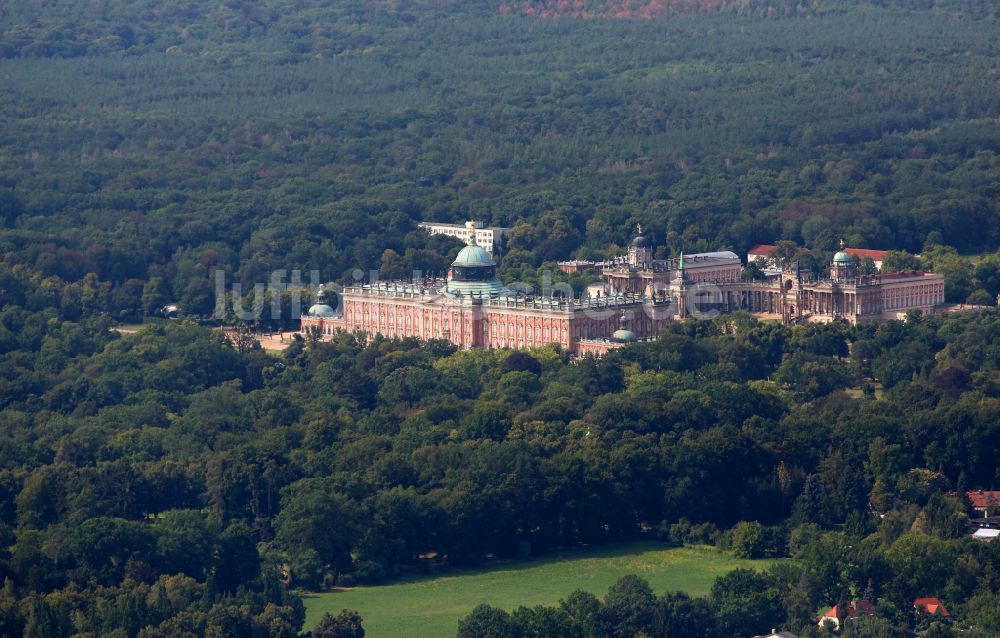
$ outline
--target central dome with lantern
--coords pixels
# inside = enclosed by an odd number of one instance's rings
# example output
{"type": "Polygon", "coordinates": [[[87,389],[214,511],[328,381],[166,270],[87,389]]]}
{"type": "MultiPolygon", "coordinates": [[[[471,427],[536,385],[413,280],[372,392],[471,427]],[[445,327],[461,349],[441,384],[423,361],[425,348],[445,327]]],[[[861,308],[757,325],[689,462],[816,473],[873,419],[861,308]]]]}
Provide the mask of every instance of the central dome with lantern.
{"type": "Polygon", "coordinates": [[[852,260],[850,256],[845,250],[845,243],[842,238],[839,243],[840,245],[840,250],[836,252],[833,258],[833,263],[837,265],[848,265],[852,263],[852,260]]]}
{"type": "Polygon", "coordinates": [[[451,266],[445,292],[450,296],[492,298],[509,295],[510,291],[496,278],[496,265],[489,252],[477,244],[474,224],[470,229],[471,233],[469,244],[460,251],[451,266]]]}

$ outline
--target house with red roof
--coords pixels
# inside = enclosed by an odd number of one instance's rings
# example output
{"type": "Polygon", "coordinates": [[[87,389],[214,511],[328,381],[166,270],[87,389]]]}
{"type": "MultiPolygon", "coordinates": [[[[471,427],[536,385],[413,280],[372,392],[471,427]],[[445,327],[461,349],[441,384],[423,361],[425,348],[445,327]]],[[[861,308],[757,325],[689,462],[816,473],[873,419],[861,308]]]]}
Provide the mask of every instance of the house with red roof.
{"type": "Polygon", "coordinates": [[[943,618],[948,618],[950,614],[942,602],[937,597],[928,597],[926,598],[919,598],[914,601],[913,605],[914,609],[918,614],[935,615],[939,615],[943,618]]]}
{"type": "Polygon", "coordinates": [[[1000,513],[1000,491],[994,491],[975,490],[966,492],[966,497],[972,509],[985,518],[995,514],[1000,513]]]}
{"type": "Polygon", "coordinates": [[[868,258],[872,259],[877,270],[881,271],[883,261],[888,251],[880,250],[853,248],[848,247],[843,250],[851,257],[856,257],[861,260],[868,258]]]}
{"type": "Polygon", "coordinates": [[[862,599],[847,602],[842,610],[840,605],[836,605],[831,608],[819,618],[818,624],[821,628],[828,624],[836,631],[841,630],[841,622],[847,623],[852,622],[863,616],[869,616],[874,614],[875,608],[871,602],[862,599]]]}
{"type": "Polygon", "coordinates": [[[776,257],[774,257],[774,251],[778,248],[774,245],[759,244],[754,246],[748,250],[747,257],[747,263],[754,262],[764,271],[779,271],[780,273],[781,268],[776,257]]]}
{"type": "Polygon", "coordinates": [[[748,253],[748,257],[768,257],[778,248],[774,245],[759,244],[749,249],[748,253]]]}
{"type": "MultiPolygon", "coordinates": [[[[747,263],[754,261],[760,266],[762,270],[781,270],[777,260],[774,256],[774,252],[778,247],[775,245],[760,244],[754,246],[747,251],[747,263]]],[[[856,257],[860,260],[867,258],[872,259],[877,270],[881,271],[882,266],[885,256],[888,251],[880,250],[844,247],[843,250],[849,257],[856,257]]]]}

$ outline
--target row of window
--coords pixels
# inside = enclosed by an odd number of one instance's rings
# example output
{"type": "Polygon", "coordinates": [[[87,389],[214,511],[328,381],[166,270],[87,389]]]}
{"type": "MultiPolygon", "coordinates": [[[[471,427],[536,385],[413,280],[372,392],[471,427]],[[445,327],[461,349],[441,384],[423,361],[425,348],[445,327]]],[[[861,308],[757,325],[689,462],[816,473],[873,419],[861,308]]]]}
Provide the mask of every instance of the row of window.
{"type": "MultiPolygon", "coordinates": [[[[456,237],[467,241],[470,236],[469,231],[460,229],[445,229],[441,230],[437,229],[431,229],[434,234],[442,234],[456,237]]],[[[484,245],[492,245],[493,241],[493,232],[484,232],[486,233],[476,232],[477,243],[484,245]]]]}
{"type": "Polygon", "coordinates": [[[688,282],[737,282],[741,280],[742,271],[741,268],[730,269],[715,271],[709,271],[702,273],[697,272],[685,271],[685,277],[688,282]]]}
{"type": "Polygon", "coordinates": [[[907,289],[895,291],[889,290],[884,298],[884,302],[887,309],[894,309],[918,306],[935,305],[944,301],[943,287],[922,286],[918,289],[907,289]]]}
{"type": "MultiPolygon", "coordinates": [[[[464,330],[471,339],[471,323],[446,314],[444,317],[413,316],[404,310],[399,311],[391,307],[362,305],[358,308],[349,305],[345,313],[345,324],[358,329],[390,335],[409,336],[432,336],[440,337],[454,330],[464,330]]],[[[554,325],[528,325],[525,321],[508,320],[498,317],[493,320],[486,319],[482,325],[484,340],[500,346],[525,341],[535,345],[547,343],[566,343],[569,333],[562,321],[554,325]]],[[[602,322],[574,321],[571,327],[573,340],[607,338],[619,327],[616,319],[602,322]]],[[[644,334],[653,333],[653,319],[640,317],[635,319],[632,329],[644,334]]],[[[333,327],[323,329],[325,334],[332,334],[333,327]]]]}
{"type": "Polygon", "coordinates": [[[540,343],[565,342],[567,334],[566,328],[542,326],[535,326],[533,331],[530,327],[512,323],[501,323],[492,331],[489,322],[484,322],[483,326],[484,338],[488,340],[491,336],[495,339],[530,339],[540,343]]]}

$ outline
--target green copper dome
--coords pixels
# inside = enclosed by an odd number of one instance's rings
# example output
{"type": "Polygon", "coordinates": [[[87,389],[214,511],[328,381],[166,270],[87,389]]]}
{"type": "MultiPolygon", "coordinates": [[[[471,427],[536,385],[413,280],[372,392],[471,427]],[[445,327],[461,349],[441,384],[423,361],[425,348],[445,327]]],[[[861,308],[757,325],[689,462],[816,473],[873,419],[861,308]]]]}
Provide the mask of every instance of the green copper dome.
{"type": "Polygon", "coordinates": [[[451,266],[465,266],[467,267],[486,266],[493,267],[495,264],[489,252],[476,244],[472,244],[463,248],[458,254],[451,266]]]}
{"type": "Polygon", "coordinates": [[[323,317],[329,317],[334,316],[335,312],[331,306],[324,304],[314,304],[309,308],[308,313],[310,316],[323,317]]]}
{"type": "Polygon", "coordinates": [[[330,317],[335,316],[335,311],[331,306],[326,303],[326,292],[322,286],[320,286],[316,296],[316,303],[311,306],[308,311],[308,315],[316,317],[330,317]]]}
{"type": "Polygon", "coordinates": [[[612,336],[613,341],[624,343],[632,343],[637,341],[637,338],[634,332],[626,329],[619,329],[614,332],[612,336]]]}
{"type": "Polygon", "coordinates": [[[445,289],[446,293],[453,296],[488,298],[504,295],[510,293],[496,277],[496,265],[489,252],[476,244],[474,226],[470,244],[460,251],[451,266],[451,276],[445,289]]]}

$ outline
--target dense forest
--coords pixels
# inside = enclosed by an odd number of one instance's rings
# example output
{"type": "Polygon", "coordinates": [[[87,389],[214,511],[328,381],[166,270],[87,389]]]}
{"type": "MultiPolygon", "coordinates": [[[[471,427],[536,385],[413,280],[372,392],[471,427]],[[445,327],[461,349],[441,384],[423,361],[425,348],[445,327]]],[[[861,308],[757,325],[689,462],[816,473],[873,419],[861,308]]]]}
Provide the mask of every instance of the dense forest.
{"type": "Polygon", "coordinates": [[[168,322],[125,337],[109,333],[99,321],[58,322],[7,307],[0,318],[21,339],[6,344],[0,415],[0,489],[3,493],[0,616],[5,635],[54,636],[293,635],[302,621],[302,604],[285,589],[381,582],[400,574],[482,563],[583,543],[609,542],[653,534],[668,543],[715,543],[747,557],[794,555],[798,560],[774,573],[733,576],[725,598],[696,603],[711,612],[717,636],[742,635],[786,623],[806,624],[818,607],[863,594],[879,601],[882,624],[907,627],[907,603],[917,596],[940,596],[961,620],[991,636],[1000,629],[1000,545],[971,540],[965,502],[948,492],[995,486],[1000,445],[1000,312],[922,318],[857,328],[835,325],[786,328],[742,315],[673,324],[656,343],[638,344],[600,359],[570,360],[558,350],[457,352],[446,342],[369,341],[345,334],[331,342],[298,342],[278,358],[259,349],[237,350],[219,332],[188,322],[168,322]],[[750,606],[760,615],[734,617],[750,606]]]}
{"type": "MultiPolygon", "coordinates": [[[[477,219],[514,228],[499,267],[503,280],[534,281],[558,259],[616,255],[641,222],[663,255],[784,242],[806,268],[822,269],[838,244],[894,250],[891,263],[945,273],[949,301],[994,305],[1000,290],[1000,80],[995,3],[969,0],[595,2],[287,1],[50,1],[0,4],[0,489],[0,636],[153,638],[297,636],[305,618],[297,590],[382,582],[401,575],[508,559],[566,546],[652,536],[670,544],[711,543],[740,555],[794,558],[768,573],[739,572],[719,580],[710,597],[693,599],[627,578],[606,594],[577,592],[559,607],[508,612],[483,606],[463,622],[464,635],[530,636],[733,635],[807,625],[818,608],[862,595],[878,602],[877,616],[854,635],[906,636],[916,621],[904,612],[915,596],[940,596],[968,636],[1000,635],[1000,547],[968,540],[966,504],[948,493],[1000,484],[1000,315],[996,310],[867,326],[779,326],[742,315],[673,325],[655,342],[576,362],[557,350],[458,353],[449,345],[340,336],[330,342],[298,340],[278,357],[198,323],[215,311],[215,272],[250,287],[280,270],[319,271],[323,281],[349,279],[356,268],[392,276],[445,270],[460,244],[416,230],[417,222],[477,219]],[[116,332],[116,323],[150,322],[134,335],[116,332]],[[188,318],[156,321],[168,303],[188,318]]],[[[359,635],[360,618],[348,612],[324,620],[315,637],[359,635]]],[[[289,328],[297,318],[285,312],[265,319],[289,328]]]]}
{"type": "MultiPolygon", "coordinates": [[[[968,2],[812,3],[793,12],[737,11],[726,1],[705,14],[649,20],[541,19],[483,3],[372,2],[84,3],[57,1],[0,6],[4,91],[0,98],[0,243],[3,279],[33,290],[32,310],[57,305],[68,319],[88,297],[91,310],[134,321],[171,302],[195,317],[213,312],[212,273],[219,268],[246,285],[267,281],[275,269],[318,269],[327,282],[348,276],[354,269],[441,272],[453,247],[414,232],[419,220],[462,221],[470,217],[516,227],[501,269],[509,278],[553,260],[614,254],[641,222],[664,252],[746,248],[785,239],[816,253],[808,265],[823,267],[842,237],[850,245],[939,255],[922,266],[947,273],[949,301],[994,302],[1000,257],[974,264],[957,256],[1000,249],[997,187],[1000,164],[998,46],[988,4],[968,2]]],[[[764,9],[780,2],[734,3],[764,9]]]]}

